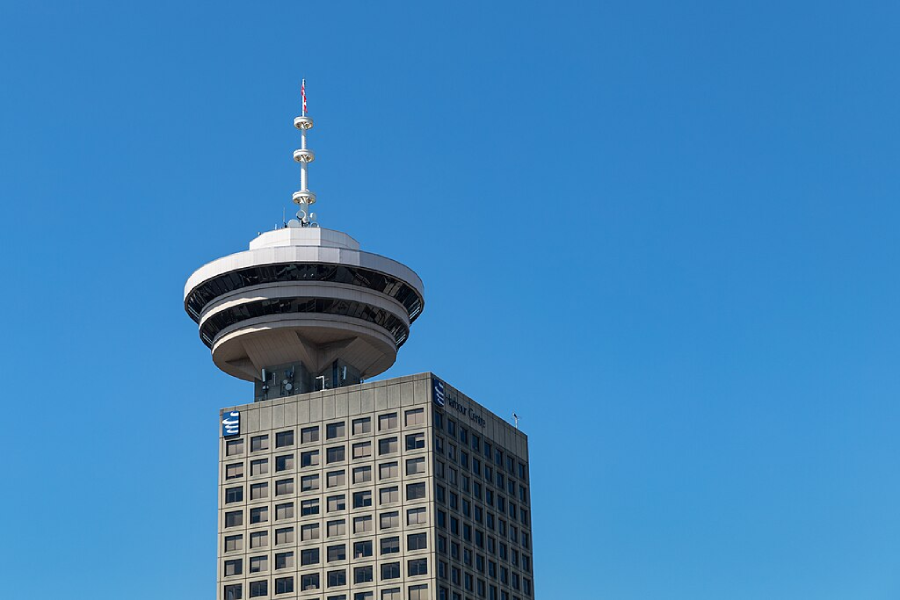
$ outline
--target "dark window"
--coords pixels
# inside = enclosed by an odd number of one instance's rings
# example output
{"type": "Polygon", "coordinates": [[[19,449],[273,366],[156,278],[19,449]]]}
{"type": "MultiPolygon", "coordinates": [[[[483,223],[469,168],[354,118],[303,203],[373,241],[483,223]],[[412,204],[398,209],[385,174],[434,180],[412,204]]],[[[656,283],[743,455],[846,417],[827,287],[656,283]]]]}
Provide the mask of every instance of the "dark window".
{"type": "Polygon", "coordinates": [[[408,576],[427,575],[427,559],[416,559],[408,561],[408,576]]]}
{"type": "Polygon", "coordinates": [[[380,554],[383,555],[396,553],[400,553],[400,542],[399,537],[390,537],[388,538],[384,538],[380,540],[380,554]]]}
{"type": "Polygon", "coordinates": [[[386,580],[399,578],[401,576],[400,569],[400,562],[395,562],[393,563],[385,563],[381,565],[381,579],[386,580]]]}
{"type": "Polygon", "coordinates": [[[345,446],[337,446],[326,449],[326,463],[331,463],[343,461],[345,460],[345,446]]]}
{"type": "Polygon", "coordinates": [[[409,551],[416,550],[422,550],[427,548],[427,534],[423,533],[413,534],[407,536],[407,546],[409,551]]]}
{"type": "Polygon", "coordinates": [[[236,487],[232,488],[227,488],[225,495],[225,502],[230,503],[239,502],[243,500],[243,487],[236,487]]]}
{"type": "MultiPolygon", "coordinates": [[[[346,570],[335,570],[327,572],[328,582],[328,587],[334,587],[346,585],[347,582],[346,577],[346,570]]],[[[344,596],[334,597],[335,598],[344,598],[344,596]]]]}
{"type": "Polygon", "coordinates": [[[253,524],[267,522],[268,520],[268,507],[259,507],[251,509],[250,514],[250,523],[253,524]]]}
{"type": "Polygon", "coordinates": [[[293,577],[284,577],[275,579],[275,594],[289,593],[294,591],[294,581],[293,577]]]}
{"type": "Polygon", "coordinates": [[[249,595],[251,598],[255,597],[259,597],[266,596],[268,593],[267,580],[262,580],[260,581],[254,581],[249,583],[250,592],[249,595]]]}
{"type": "Polygon", "coordinates": [[[294,445],[294,431],[290,430],[276,433],[276,448],[286,447],[294,445]]]}
{"type": "Polygon", "coordinates": [[[346,560],[346,547],[343,543],[339,545],[335,545],[327,547],[327,560],[330,562],[335,561],[346,560]]]}
{"type": "Polygon", "coordinates": [[[424,433],[417,433],[415,434],[411,434],[406,436],[406,450],[412,450],[421,449],[425,448],[425,437],[424,433]]]}
{"type": "Polygon", "coordinates": [[[354,570],[354,583],[364,583],[373,581],[373,566],[365,566],[363,567],[356,567],[354,570]]]}
{"type": "Polygon", "coordinates": [[[407,500],[413,500],[425,498],[426,494],[426,488],[425,483],[416,483],[407,485],[407,492],[406,494],[407,500]]]}
{"type": "Polygon", "coordinates": [[[225,600],[242,600],[242,588],[241,584],[233,584],[224,586],[224,594],[225,600]]]}
{"type": "Polygon", "coordinates": [[[303,428],[301,431],[301,443],[308,443],[315,442],[319,440],[319,428],[317,426],[313,427],[303,428]]]}
{"type": "Polygon", "coordinates": [[[225,561],[224,566],[224,575],[227,576],[239,575],[242,574],[242,559],[237,559],[235,560],[231,560],[225,561]]]}
{"type": "Polygon", "coordinates": [[[354,508],[360,508],[365,507],[372,506],[372,491],[366,491],[364,492],[357,492],[353,494],[353,504],[354,508]]]}
{"type": "Polygon", "coordinates": [[[334,439],[346,436],[346,422],[340,422],[336,423],[326,424],[326,439],[334,439]]]}
{"type": "Polygon", "coordinates": [[[315,548],[311,549],[301,550],[301,565],[313,565],[319,563],[319,548],[315,548]]]}
{"type": "Polygon", "coordinates": [[[365,557],[372,556],[373,552],[373,548],[372,541],[363,541],[354,543],[354,548],[353,552],[354,558],[361,558],[365,557]]]}
{"type": "Polygon", "coordinates": [[[243,524],[243,511],[235,511],[231,512],[225,512],[225,526],[226,528],[239,526],[243,524]]]}

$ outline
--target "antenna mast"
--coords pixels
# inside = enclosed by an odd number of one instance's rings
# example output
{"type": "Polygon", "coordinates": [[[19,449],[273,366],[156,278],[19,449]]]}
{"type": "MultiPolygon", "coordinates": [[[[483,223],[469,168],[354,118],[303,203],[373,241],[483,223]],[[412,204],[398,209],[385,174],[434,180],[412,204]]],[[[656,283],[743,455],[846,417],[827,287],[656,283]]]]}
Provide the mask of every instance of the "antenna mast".
{"type": "Polygon", "coordinates": [[[313,120],[307,116],[307,102],[305,88],[305,79],[303,79],[301,85],[302,106],[301,116],[294,118],[294,126],[301,131],[301,148],[294,151],[293,156],[294,160],[300,164],[301,172],[301,189],[293,194],[293,202],[299,205],[300,209],[296,215],[302,227],[317,226],[314,220],[316,215],[308,210],[316,201],[316,195],[308,189],[308,164],[314,161],[315,155],[313,151],[307,148],[306,134],[313,126],[313,120]]]}

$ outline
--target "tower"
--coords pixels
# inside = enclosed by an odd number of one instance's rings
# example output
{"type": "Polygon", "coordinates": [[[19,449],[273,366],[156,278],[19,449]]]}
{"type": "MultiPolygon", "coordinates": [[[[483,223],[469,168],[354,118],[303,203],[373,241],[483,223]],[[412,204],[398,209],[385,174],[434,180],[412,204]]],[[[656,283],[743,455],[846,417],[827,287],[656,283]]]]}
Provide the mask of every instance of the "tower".
{"type": "Polygon", "coordinates": [[[304,81],[302,112],[293,122],[301,136],[301,147],[293,153],[301,169],[301,186],[292,199],[299,207],[297,218],[250,241],[249,249],[208,263],[192,274],[185,287],[184,305],[220,370],[254,384],[253,402],[224,407],[220,412],[218,519],[217,600],[260,598],[313,600],[533,600],[531,517],[527,435],[430,373],[363,383],[390,368],[424,306],[424,287],[417,274],[399,262],[364,251],[350,235],[319,227],[310,209],[317,197],[308,188],[308,165],[316,158],[305,142],[314,121],[308,116],[304,81]]]}
{"type": "Polygon", "coordinates": [[[407,340],[412,322],[421,314],[424,303],[423,283],[413,271],[399,262],[361,250],[359,243],[347,234],[319,227],[310,208],[316,201],[316,195],[308,189],[308,166],[316,156],[307,146],[307,134],[314,122],[307,114],[304,80],[302,114],[293,121],[301,136],[301,147],[292,153],[301,170],[301,189],[293,194],[293,202],[299,206],[298,215],[282,228],[263,233],[250,242],[249,249],[208,263],[192,274],[185,287],[184,302],[186,311],[198,325],[201,339],[210,349],[214,363],[227,374],[256,383],[256,398],[261,400],[353,384],[385,372],[395,361],[398,348],[407,340]]]}

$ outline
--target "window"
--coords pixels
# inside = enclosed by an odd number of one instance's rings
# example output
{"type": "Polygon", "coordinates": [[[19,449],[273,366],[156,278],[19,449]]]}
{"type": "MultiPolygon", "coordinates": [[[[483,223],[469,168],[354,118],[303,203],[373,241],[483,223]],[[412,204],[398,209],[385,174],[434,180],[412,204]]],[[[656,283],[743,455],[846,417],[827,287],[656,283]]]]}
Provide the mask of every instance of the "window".
{"type": "Polygon", "coordinates": [[[425,425],[425,412],[423,408],[407,410],[405,414],[405,425],[408,426],[425,425]]]}
{"type": "Polygon", "coordinates": [[[234,511],[230,512],[225,512],[225,528],[240,526],[243,524],[243,511],[234,511]]]}
{"type": "Polygon", "coordinates": [[[372,505],[372,491],[365,491],[363,492],[357,492],[353,494],[353,507],[358,508],[367,507],[372,505]]]}
{"type": "Polygon", "coordinates": [[[346,503],[344,495],[335,495],[327,498],[329,512],[338,511],[342,511],[346,509],[346,503]]]}
{"type": "Polygon", "coordinates": [[[352,450],[352,454],[354,459],[364,458],[372,456],[372,442],[361,442],[353,445],[352,450]]]}
{"type": "Polygon", "coordinates": [[[330,464],[336,462],[340,462],[345,460],[345,446],[336,446],[334,447],[327,448],[326,453],[326,464],[330,464]]]}
{"type": "Polygon", "coordinates": [[[294,527],[287,527],[289,528],[275,529],[275,544],[277,545],[293,543],[294,541],[294,527]]]}
{"type": "Polygon", "coordinates": [[[315,524],[303,525],[301,528],[301,541],[309,541],[319,539],[320,535],[319,531],[320,529],[319,524],[315,524]]]}
{"type": "Polygon", "coordinates": [[[382,591],[381,600],[402,600],[401,588],[391,588],[382,591]]]}
{"type": "Polygon", "coordinates": [[[398,418],[397,413],[391,413],[387,414],[379,415],[379,431],[384,431],[394,429],[398,427],[398,418]]]}
{"type": "Polygon", "coordinates": [[[266,506],[254,508],[250,510],[250,524],[255,524],[268,522],[268,507],[266,506]]]}
{"type": "Polygon", "coordinates": [[[338,545],[332,545],[327,548],[327,561],[330,562],[337,561],[341,561],[346,559],[346,547],[343,543],[338,545]]]}
{"type": "Polygon", "coordinates": [[[242,574],[242,559],[237,559],[235,560],[231,560],[225,561],[224,566],[224,575],[227,576],[239,575],[242,574]]]}
{"type": "Polygon", "coordinates": [[[456,433],[456,424],[453,420],[449,419],[447,421],[447,431],[451,436],[455,437],[456,433]]]}
{"type": "Polygon", "coordinates": [[[367,417],[365,418],[356,419],[352,421],[352,431],[353,435],[358,435],[372,432],[371,431],[371,418],[367,417]]]}
{"type": "Polygon", "coordinates": [[[372,468],[368,466],[360,467],[353,469],[353,483],[356,484],[360,483],[371,482],[372,478],[372,468]]]}
{"type": "Polygon", "coordinates": [[[269,449],[269,442],[268,435],[264,435],[260,436],[256,436],[251,438],[251,452],[261,451],[269,449]]]}
{"type": "Polygon", "coordinates": [[[425,448],[425,437],[424,433],[418,433],[414,434],[406,435],[406,450],[414,450],[421,449],[425,448]]]}
{"type": "Polygon", "coordinates": [[[346,534],[346,524],[345,520],[335,520],[327,522],[327,533],[328,537],[340,536],[346,534]]]}
{"type": "Polygon", "coordinates": [[[276,457],[276,472],[290,470],[294,469],[294,454],[289,454],[276,457]]]}
{"type": "Polygon", "coordinates": [[[389,463],[384,463],[379,465],[379,478],[380,480],[392,478],[399,476],[399,470],[397,462],[391,462],[389,463]]]}
{"type": "Polygon", "coordinates": [[[258,483],[250,486],[250,499],[254,500],[266,498],[268,497],[268,483],[258,483]]]}
{"type": "Polygon", "coordinates": [[[301,478],[301,491],[305,492],[319,489],[319,475],[313,475],[305,476],[301,478]]]}
{"type": "Polygon", "coordinates": [[[368,557],[373,555],[373,549],[371,540],[354,542],[354,547],[353,554],[356,559],[361,558],[368,557]]]}
{"type": "Polygon", "coordinates": [[[319,515],[319,499],[312,499],[310,500],[305,500],[301,502],[301,515],[304,516],[319,515]]]}
{"type": "Polygon", "coordinates": [[[275,511],[275,516],[276,520],[290,519],[294,517],[294,503],[286,503],[277,505],[276,504],[275,511]]]}
{"type": "Polygon", "coordinates": [[[393,563],[383,563],[381,566],[381,580],[397,579],[401,576],[400,569],[400,562],[395,562],[393,563]]]}
{"type": "Polygon", "coordinates": [[[267,580],[261,580],[259,581],[254,581],[249,583],[250,592],[249,595],[251,598],[256,597],[262,597],[268,595],[268,590],[267,586],[268,582],[267,580]]]}
{"type": "Polygon", "coordinates": [[[417,585],[408,587],[409,593],[409,600],[429,600],[428,589],[427,583],[422,585],[417,585]]]}
{"type": "Polygon", "coordinates": [[[251,461],[251,476],[263,475],[268,473],[268,459],[262,459],[258,460],[251,461]]]}
{"type": "Polygon", "coordinates": [[[464,444],[468,444],[468,431],[460,426],[459,431],[459,437],[460,441],[464,444]]]}
{"type": "Polygon", "coordinates": [[[238,439],[236,440],[231,440],[226,442],[226,456],[233,456],[243,454],[244,450],[244,443],[243,439],[238,439]]]}
{"type": "Polygon", "coordinates": [[[421,559],[408,560],[408,576],[425,575],[427,574],[427,559],[421,559]]]}
{"type": "Polygon", "coordinates": [[[426,461],[424,457],[420,457],[422,458],[408,459],[406,462],[406,474],[411,475],[424,474],[426,471],[426,461]]]}
{"type": "Polygon", "coordinates": [[[230,552],[240,550],[243,548],[242,541],[242,535],[235,535],[233,536],[226,536],[224,539],[224,552],[230,552]]]}
{"type": "Polygon", "coordinates": [[[276,493],[275,491],[276,496],[291,494],[294,492],[294,479],[290,478],[292,479],[287,479],[276,481],[276,493]]]}
{"type": "Polygon", "coordinates": [[[353,523],[353,530],[355,534],[367,533],[373,531],[373,520],[371,516],[363,516],[354,518],[353,523]]]}
{"type": "Polygon", "coordinates": [[[373,600],[374,596],[373,592],[368,591],[366,592],[358,592],[353,595],[354,600],[373,600]]]}
{"type": "Polygon", "coordinates": [[[275,594],[289,593],[294,591],[294,581],[293,577],[284,577],[275,579],[275,594]]]}
{"type": "Polygon", "coordinates": [[[398,487],[394,486],[393,487],[381,488],[379,491],[379,504],[383,505],[384,504],[399,502],[399,491],[398,487]]]}
{"type": "Polygon", "coordinates": [[[242,600],[242,588],[241,584],[233,584],[231,585],[224,585],[224,594],[225,600],[242,600]]]}
{"type": "Polygon", "coordinates": [[[373,566],[354,567],[354,583],[359,584],[373,581],[373,566]]]}
{"type": "Polygon", "coordinates": [[[274,558],[275,566],[275,570],[293,568],[295,564],[294,556],[294,552],[284,552],[282,553],[276,553],[274,558]]]}
{"type": "Polygon", "coordinates": [[[406,487],[406,496],[407,500],[412,500],[421,499],[425,498],[426,494],[426,487],[424,482],[421,483],[409,484],[406,487]]]}
{"type": "Polygon", "coordinates": [[[400,552],[400,544],[399,537],[391,537],[389,538],[383,538],[380,542],[380,554],[383,555],[398,553],[400,552]]]}
{"type": "Polygon", "coordinates": [[[327,473],[327,487],[331,488],[345,485],[346,483],[345,471],[341,470],[342,471],[335,471],[327,473]]]}
{"type": "Polygon", "coordinates": [[[379,455],[382,455],[392,453],[396,453],[398,450],[398,441],[396,437],[390,437],[390,438],[379,439],[379,455]]]}
{"type": "Polygon", "coordinates": [[[292,430],[285,431],[276,433],[276,448],[286,447],[294,445],[294,431],[292,430]]]}
{"type": "Polygon", "coordinates": [[[319,428],[316,426],[314,427],[303,428],[301,431],[301,443],[310,443],[319,441],[319,428]]]}
{"type": "Polygon", "coordinates": [[[388,512],[380,514],[380,529],[386,529],[394,527],[399,527],[399,512],[395,511],[388,512]]]}
{"type": "Polygon", "coordinates": [[[301,575],[301,589],[305,591],[308,590],[314,590],[319,589],[320,585],[320,580],[318,572],[313,574],[309,574],[301,575]]]}
{"type": "Polygon", "coordinates": [[[230,503],[241,502],[243,499],[243,487],[235,487],[231,488],[227,488],[225,492],[225,504],[230,503]]]}
{"type": "Polygon", "coordinates": [[[407,510],[407,525],[422,525],[427,523],[427,515],[426,508],[416,508],[407,510]]]}
{"type": "Polygon", "coordinates": [[[320,556],[319,553],[319,548],[313,548],[311,549],[306,549],[301,551],[301,565],[305,566],[318,564],[320,556]]]}
{"type": "Polygon", "coordinates": [[[256,557],[250,557],[250,573],[264,572],[268,570],[267,564],[268,556],[258,556],[256,557]]]}
{"type": "Polygon", "coordinates": [[[301,468],[313,466],[318,466],[320,463],[319,454],[319,450],[314,450],[301,453],[301,468]]]}
{"type": "Polygon", "coordinates": [[[235,463],[226,466],[226,480],[234,479],[243,477],[244,473],[244,463],[235,463]]]}
{"type": "Polygon", "coordinates": [[[346,424],[342,420],[342,422],[327,424],[326,427],[326,439],[334,439],[341,438],[346,436],[346,424]]]}
{"type": "Polygon", "coordinates": [[[427,533],[418,533],[416,534],[411,534],[407,536],[407,549],[410,551],[427,549],[427,533]]]}
{"type": "Polygon", "coordinates": [[[268,546],[268,531],[261,531],[259,532],[254,532],[250,534],[250,548],[260,548],[268,546]]]}
{"type": "Polygon", "coordinates": [[[342,569],[343,570],[334,570],[327,573],[328,580],[328,584],[327,584],[329,588],[334,587],[343,586],[347,584],[346,571],[342,569]]]}

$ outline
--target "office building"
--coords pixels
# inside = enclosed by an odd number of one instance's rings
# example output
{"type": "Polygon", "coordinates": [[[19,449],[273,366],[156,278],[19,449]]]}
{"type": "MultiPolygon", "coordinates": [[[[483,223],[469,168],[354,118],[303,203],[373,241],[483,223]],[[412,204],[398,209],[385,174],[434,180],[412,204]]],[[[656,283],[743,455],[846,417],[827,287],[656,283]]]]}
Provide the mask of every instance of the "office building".
{"type": "Polygon", "coordinates": [[[293,195],[301,210],[285,227],[259,235],[245,251],[213,261],[192,274],[185,288],[185,306],[221,371],[254,383],[252,402],[229,406],[221,410],[218,515],[217,599],[268,598],[331,600],[532,600],[534,596],[527,436],[431,373],[365,382],[389,368],[424,306],[424,285],[412,270],[398,262],[360,250],[359,244],[346,234],[318,227],[310,208],[317,198],[307,187],[307,165],[316,158],[305,142],[313,121],[306,114],[305,84],[303,114],[294,121],[301,134],[301,148],[293,153],[301,168],[301,189],[293,195]]]}

